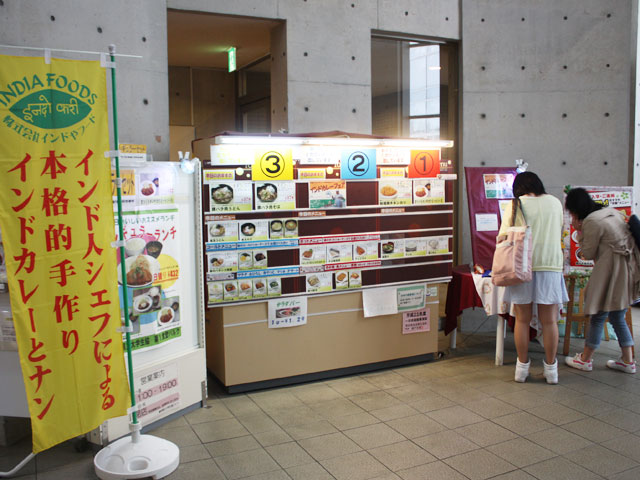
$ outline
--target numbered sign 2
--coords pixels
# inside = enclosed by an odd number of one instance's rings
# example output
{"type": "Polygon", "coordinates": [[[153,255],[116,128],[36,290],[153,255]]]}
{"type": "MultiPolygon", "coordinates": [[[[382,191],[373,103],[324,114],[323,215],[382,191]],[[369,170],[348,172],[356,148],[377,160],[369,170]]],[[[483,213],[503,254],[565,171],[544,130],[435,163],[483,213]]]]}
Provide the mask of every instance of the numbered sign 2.
{"type": "Polygon", "coordinates": [[[283,149],[261,150],[256,151],[255,161],[252,167],[252,180],[293,180],[293,166],[291,149],[283,149]]]}
{"type": "Polygon", "coordinates": [[[441,154],[440,150],[411,150],[411,160],[409,165],[408,174],[409,178],[436,177],[440,172],[440,162],[441,154]]]}
{"type": "Polygon", "coordinates": [[[376,153],[375,149],[363,149],[361,150],[343,150],[341,157],[341,179],[373,179],[377,178],[376,161],[376,153]]]}

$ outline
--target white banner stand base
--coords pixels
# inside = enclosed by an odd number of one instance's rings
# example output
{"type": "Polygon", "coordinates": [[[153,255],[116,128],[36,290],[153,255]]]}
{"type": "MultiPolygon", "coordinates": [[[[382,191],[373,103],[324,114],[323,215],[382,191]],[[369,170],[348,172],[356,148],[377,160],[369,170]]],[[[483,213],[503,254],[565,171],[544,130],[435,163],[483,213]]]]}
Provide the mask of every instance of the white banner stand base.
{"type": "Polygon", "coordinates": [[[150,477],[154,479],[164,478],[174,471],[179,466],[179,448],[170,441],[150,435],[140,435],[138,441],[134,442],[131,436],[121,438],[101,450],[94,458],[94,464],[96,475],[103,480],[137,479],[150,477]]]}

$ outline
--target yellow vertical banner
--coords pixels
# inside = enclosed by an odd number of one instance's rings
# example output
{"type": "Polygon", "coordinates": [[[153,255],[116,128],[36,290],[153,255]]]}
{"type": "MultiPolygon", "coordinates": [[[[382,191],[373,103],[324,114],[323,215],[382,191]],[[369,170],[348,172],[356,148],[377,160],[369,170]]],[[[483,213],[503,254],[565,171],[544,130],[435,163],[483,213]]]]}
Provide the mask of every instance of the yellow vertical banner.
{"type": "Polygon", "coordinates": [[[108,115],[105,71],[98,62],[53,59],[49,65],[40,57],[0,56],[0,170],[3,186],[0,190],[0,226],[6,259],[10,296],[23,375],[32,423],[34,454],[93,429],[107,419],[125,414],[130,402],[123,352],[122,335],[117,329],[121,324],[116,271],[116,251],[111,245],[115,231],[112,204],[110,161],[103,156],[109,148],[108,115]]]}

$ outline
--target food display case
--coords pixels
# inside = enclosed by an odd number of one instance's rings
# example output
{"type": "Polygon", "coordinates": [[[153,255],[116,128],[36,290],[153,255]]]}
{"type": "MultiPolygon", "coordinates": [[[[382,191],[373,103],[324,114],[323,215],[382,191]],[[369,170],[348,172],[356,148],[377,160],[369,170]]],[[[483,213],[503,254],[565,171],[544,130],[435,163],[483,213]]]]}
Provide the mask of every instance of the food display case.
{"type": "Polygon", "coordinates": [[[453,142],[400,139],[326,137],[228,135],[194,141],[194,153],[203,160],[203,237],[206,271],[208,367],[231,392],[341,373],[347,369],[364,369],[390,362],[425,360],[436,350],[439,286],[451,279],[453,236],[453,165],[441,152],[453,142]],[[436,327],[411,335],[403,334],[403,313],[364,317],[363,290],[424,284],[424,302],[436,327]],[[299,308],[280,308],[282,318],[270,319],[268,305],[277,299],[281,301],[303,297],[308,311],[303,325],[286,317],[299,315],[299,308]],[[276,328],[282,323],[296,328],[276,328]]]}

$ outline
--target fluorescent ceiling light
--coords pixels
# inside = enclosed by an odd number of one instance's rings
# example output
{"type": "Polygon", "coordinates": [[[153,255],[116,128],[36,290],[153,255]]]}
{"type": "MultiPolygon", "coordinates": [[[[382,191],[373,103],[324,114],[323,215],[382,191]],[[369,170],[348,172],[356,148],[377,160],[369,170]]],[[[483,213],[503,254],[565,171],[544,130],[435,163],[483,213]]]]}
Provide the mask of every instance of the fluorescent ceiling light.
{"type": "Polygon", "coordinates": [[[380,146],[418,148],[448,148],[453,147],[453,141],[447,140],[405,139],[384,139],[362,138],[330,137],[320,137],[256,136],[233,135],[227,136],[215,136],[213,144],[240,145],[303,145],[326,146],[380,146]]]}
{"type": "Polygon", "coordinates": [[[453,141],[449,140],[438,140],[416,139],[380,139],[380,146],[410,147],[411,148],[449,148],[453,147],[453,141]]]}

